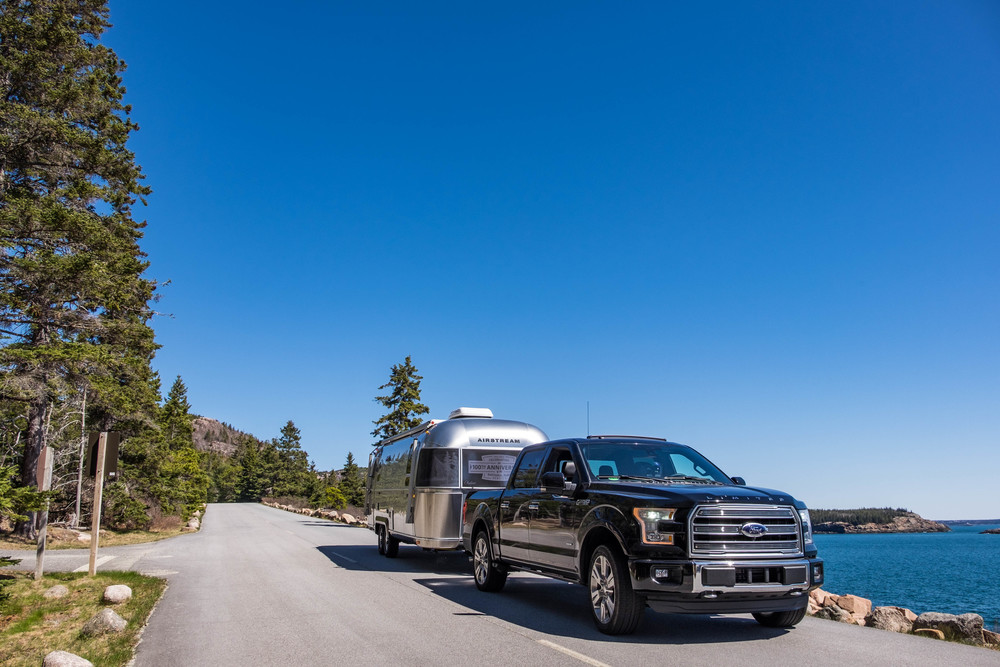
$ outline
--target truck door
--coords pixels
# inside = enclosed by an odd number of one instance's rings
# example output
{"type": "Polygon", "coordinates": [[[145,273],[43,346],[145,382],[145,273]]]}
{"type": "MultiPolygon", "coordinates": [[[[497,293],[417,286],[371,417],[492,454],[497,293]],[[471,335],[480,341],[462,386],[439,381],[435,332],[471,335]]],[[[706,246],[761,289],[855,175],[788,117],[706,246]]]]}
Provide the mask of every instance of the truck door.
{"type": "MultiPolygon", "coordinates": [[[[577,538],[581,514],[570,491],[539,488],[529,502],[529,506],[532,510],[529,526],[529,541],[532,560],[547,566],[571,572],[576,570],[576,557],[578,550],[577,538]]],[[[574,460],[568,447],[552,447],[548,452],[539,473],[572,471],[574,466],[579,470],[577,463],[567,468],[565,464],[574,460]]],[[[577,482],[580,474],[572,474],[571,482],[577,482]]]]}
{"type": "Polygon", "coordinates": [[[531,512],[530,505],[540,491],[538,484],[538,473],[546,450],[536,450],[525,453],[512,473],[508,486],[500,497],[499,516],[500,551],[503,559],[522,560],[529,560],[529,523],[531,512]]]}

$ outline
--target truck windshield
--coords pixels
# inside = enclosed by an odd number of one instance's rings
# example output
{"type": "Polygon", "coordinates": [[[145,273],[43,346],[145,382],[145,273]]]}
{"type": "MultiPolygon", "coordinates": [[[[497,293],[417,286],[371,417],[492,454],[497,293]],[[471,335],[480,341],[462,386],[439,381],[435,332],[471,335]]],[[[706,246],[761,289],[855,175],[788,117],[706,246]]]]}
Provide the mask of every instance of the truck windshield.
{"type": "Polygon", "coordinates": [[[731,480],[719,469],[693,449],[685,446],[669,443],[619,443],[602,441],[584,443],[581,448],[591,474],[602,479],[643,480],[656,483],[717,483],[732,484],[731,480]]]}

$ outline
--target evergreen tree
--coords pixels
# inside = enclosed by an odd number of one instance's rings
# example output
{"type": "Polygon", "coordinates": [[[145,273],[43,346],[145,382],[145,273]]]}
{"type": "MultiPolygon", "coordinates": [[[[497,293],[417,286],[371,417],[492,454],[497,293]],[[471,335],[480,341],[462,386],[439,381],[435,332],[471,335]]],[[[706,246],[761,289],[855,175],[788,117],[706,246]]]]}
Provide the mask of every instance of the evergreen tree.
{"type": "Polygon", "coordinates": [[[320,500],[320,504],[325,507],[338,510],[346,507],[347,501],[344,495],[338,487],[334,486],[328,486],[324,491],[323,497],[320,500]]]}
{"type": "MultiPolygon", "coordinates": [[[[107,0],[0,0],[0,199],[0,397],[27,405],[26,435],[21,463],[21,484],[34,487],[38,457],[47,442],[47,420],[58,397],[89,385],[100,429],[120,419],[141,419],[151,411],[156,397],[148,391],[149,362],[156,348],[148,321],[155,284],[142,276],[148,265],[138,245],[144,223],[132,219],[132,206],[151,191],[141,183],[144,176],[125,143],[137,126],[130,119],[121,76],[126,64],[98,41],[109,25],[107,0]]],[[[33,535],[33,528],[25,526],[24,534],[33,535]]]]}
{"type": "Polygon", "coordinates": [[[237,500],[237,488],[239,477],[239,467],[235,461],[217,452],[205,452],[206,471],[210,480],[208,491],[208,502],[233,502],[237,500]]]}
{"type": "Polygon", "coordinates": [[[186,395],[187,389],[180,376],[177,376],[160,411],[158,420],[162,434],[170,450],[176,450],[186,447],[193,447],[193,418],[189,413],[190,406],[186,395]]]}
{"type": "Polygon", "coordinates": [[[385,395],[379,396],[374,399],[390,411],[374,422],[376,427],[371,434],[379,440],[392,436],[419,425],[422,421],[419,416],[429,412],[428,407],[420,402],[420,383],[422,379],[408,354],[403,363],[394,365],[391,370],[390,380],[378,388],[391,390],[385,395]]]}
{"type": "Polygon", "coordinates": [[[346,461],[345,466],[341,474],[341,479],[338,486],[347,503],[357,507],[362,507],[364,504],[364,482],[359,467],[354,461],[353,454],[349,452],[346,461]]]}
{"type": "Polygon", "coordinates": [[[290,419],[281,430],[281,436],[275,443],[275,449],[277,453],[277,468],[273,477],[273,484],[272,495],[276,497],[296,496],[305,497],[310,497],[314,491],[312,481],[315,477],[315,473],[311,470],[307,454],[301,447],[301,432],[290,419]]]}
{"type": "Polygon", "coordinates": [[[242,443],[238,451],[238,476],[236,484],[236,491],[237,499],[242,502],[259,502],[264,495],[267,479],[259,449],[259,443],[254,439],[247,436],[242,443]]]}

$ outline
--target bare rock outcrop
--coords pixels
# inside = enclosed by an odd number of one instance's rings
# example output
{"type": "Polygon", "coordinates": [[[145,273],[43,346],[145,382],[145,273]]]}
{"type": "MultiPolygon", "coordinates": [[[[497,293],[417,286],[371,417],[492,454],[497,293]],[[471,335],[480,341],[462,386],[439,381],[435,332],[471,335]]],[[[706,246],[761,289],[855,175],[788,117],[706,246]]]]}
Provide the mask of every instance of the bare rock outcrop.
{"type": "Polygon", "coordinates": [[[913,625],[914,631],[926,628],[938,630],[943,633],[946,639],[954,641],[962,641],[981,646],[985,645],[982,616],[971,613],[957,615],[934,612],[926,612],[919,615],[913,625]]]}
{"type": "Polygon", "coordinates": [[[234,435],[236,431],[213,419],[202,417],[195,417],[192,423],[192,438],[196,449],[200,451],[207,451],[216,452],[228,457],[233,457],[238,447],[234,435]]]}
{"type": "Polygon", "coordinates": [[[93,667],[93,663],[75,654],[60,650],[48,653],[43,660],[43,667],[93,667]]]}
{"type": "Polygon", "coordinates": [[[872,602],[868,599],[853,595],[836,595],[820,589],[815,589],[810,592],[809,613],[818,617],[858,625],[866,625],[866,620],[872,609],[872,602]]]}
{"type": "Polygon", "coordinates": [[[951,528],[944,524],[925,519],[914,513],[910,512],[894,517],[891,522],[879,524],[875,523],[855,524],[839,521],[818,523],[814,525],[814,531],[818,533],[913,533],[940,532],[950,532],[951,528]]]}
{"type": "Polygon", "coordinates": [[[865,619],[865,626],[899,633],[908,634],[912,632],[914,621],[918,618],[915,613],[902,607],[887,606],[874,608],[865,619]]]}

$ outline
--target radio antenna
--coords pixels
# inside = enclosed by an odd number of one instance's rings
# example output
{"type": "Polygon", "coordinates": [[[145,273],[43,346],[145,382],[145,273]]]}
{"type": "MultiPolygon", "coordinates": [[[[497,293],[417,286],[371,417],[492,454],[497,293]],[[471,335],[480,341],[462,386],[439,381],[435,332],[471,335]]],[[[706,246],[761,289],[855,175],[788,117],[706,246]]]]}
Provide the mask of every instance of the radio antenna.
{"type": "Polygon", "coordinates": [[[587,401],[587,434],[588,438],[591,434],[590,429],[590,401],[587,401]]]}

